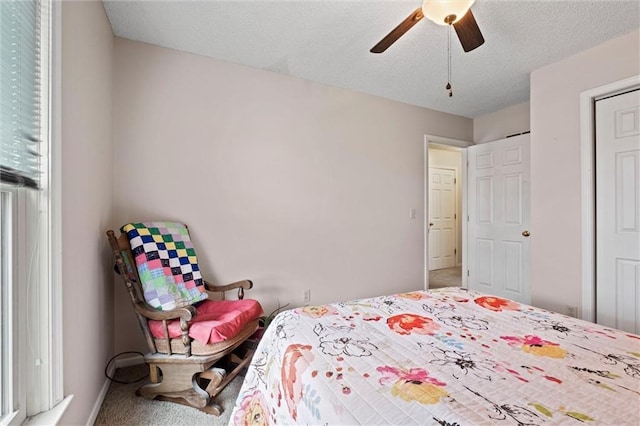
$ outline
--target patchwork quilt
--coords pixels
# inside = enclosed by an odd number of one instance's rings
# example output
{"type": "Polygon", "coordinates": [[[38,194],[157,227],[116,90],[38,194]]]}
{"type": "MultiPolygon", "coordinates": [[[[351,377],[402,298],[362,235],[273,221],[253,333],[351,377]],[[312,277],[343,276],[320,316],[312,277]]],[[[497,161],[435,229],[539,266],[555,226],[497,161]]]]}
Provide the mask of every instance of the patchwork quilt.
{"type": "Polygon", "coordinates": [[[640,336],[575,319],[505,299],[457,288],[449,288],[425,292],[421,291],[319,306],[304,307],[280,313],[271,324],[259,344],[231,415],[230,424],[312,424],[339,425],[409,424],[457,425],[542,425],[549,424],[640,425],[640,336]]]}
{"type": "Polygon", "coordinates": [[[195,303],[208,297],[199,268],[196,254],[186,226],[180,223],[166,222],[149,222],[145,223],[133,223],[123,226],[121,230],[127,234],[136,264],[143,289],[145,299],[149,305],[161,310],[169,310],[195,303]]]}

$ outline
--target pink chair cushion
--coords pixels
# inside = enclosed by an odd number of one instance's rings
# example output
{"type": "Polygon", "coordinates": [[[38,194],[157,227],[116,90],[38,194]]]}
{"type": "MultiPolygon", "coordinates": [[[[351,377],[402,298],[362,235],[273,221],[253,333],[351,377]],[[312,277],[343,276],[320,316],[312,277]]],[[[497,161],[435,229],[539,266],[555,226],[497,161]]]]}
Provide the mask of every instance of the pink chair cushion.
{"type": "MultiPolygon", "coordinates": [[[[256,300],[244,299],[242,300],[224,300],[220,301],[206,300],[196,306],[197,314],[189,327],[189,336],[204,344],[211,344],[221,342],[235,336],[251,321],[260,317],[264,313],[261,305],[256,300]]],[[[162,321],[150,320],[148,325],[154,338],[166,338],[163,328],[162,321]]],[[[179,320],[168,321],[169,338],[175,338],[182,336],[179,320]]]]}

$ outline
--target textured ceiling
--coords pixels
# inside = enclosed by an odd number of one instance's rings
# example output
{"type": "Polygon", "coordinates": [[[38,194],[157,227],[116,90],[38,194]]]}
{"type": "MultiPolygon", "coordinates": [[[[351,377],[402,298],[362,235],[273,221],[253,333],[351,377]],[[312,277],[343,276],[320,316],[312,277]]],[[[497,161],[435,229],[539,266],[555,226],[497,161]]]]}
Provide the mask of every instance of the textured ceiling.
{"type": "Polygon", "coordinates": [[[477,0],[472,9],[486,41],[484,46],[465,54],[453,32],[452,38],[452,82],[455,95],[450,99],[444,89],[447,79],[447,29],[424,18],[384,53],[376,55],[369,52],[370,48],[422,3],[419,2],[375,1],[188,1],[115,0],[103,2],[116,36],[203,55],[226,61],[255,67],[407,103],[473,118],[529,99],[529,72],[640,27],[640,1],[526,0],[477,0]]]}

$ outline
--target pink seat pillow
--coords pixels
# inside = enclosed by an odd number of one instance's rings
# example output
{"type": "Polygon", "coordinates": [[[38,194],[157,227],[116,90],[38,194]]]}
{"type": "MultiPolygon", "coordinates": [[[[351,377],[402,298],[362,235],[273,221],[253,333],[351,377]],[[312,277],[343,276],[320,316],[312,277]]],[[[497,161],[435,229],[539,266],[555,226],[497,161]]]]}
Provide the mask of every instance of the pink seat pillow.
{"type": "MultiPolygon", "coordinates": [[[[211,344],[221,342],[235,336],[251,321],[263,315],[263,310],[258,301],[250,299],[241,300],[206,300],[196,305],[197,313],[189,328],[189,336],[194,339],[204,344],[211,344]]],[[[148,324],[152,334],[156,338],[166,338],[163,328],[162,321],[150,320],[148,324]]],[[[169,338],[181,337],[182,333],[179,320],[168,321],[169,338]]]]}

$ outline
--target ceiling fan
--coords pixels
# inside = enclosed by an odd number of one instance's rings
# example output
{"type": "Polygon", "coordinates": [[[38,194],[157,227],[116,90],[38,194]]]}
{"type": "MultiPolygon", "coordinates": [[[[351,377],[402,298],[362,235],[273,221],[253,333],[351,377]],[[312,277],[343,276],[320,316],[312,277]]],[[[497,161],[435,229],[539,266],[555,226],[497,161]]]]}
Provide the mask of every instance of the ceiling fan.
{"type": "Polygon", "coordinates": [[[473,14],[470,8],[476,0],[424,0],[422,6],[413,12],[369,51],[373,53],[382,53],[424,17],[426,17],[435,23],[441,25],[453,25],[464,51],[468,52],[475,49],[484,43],[484,39],[473,14]]]}

